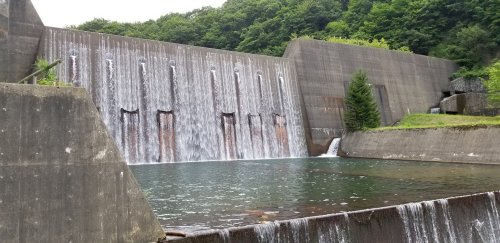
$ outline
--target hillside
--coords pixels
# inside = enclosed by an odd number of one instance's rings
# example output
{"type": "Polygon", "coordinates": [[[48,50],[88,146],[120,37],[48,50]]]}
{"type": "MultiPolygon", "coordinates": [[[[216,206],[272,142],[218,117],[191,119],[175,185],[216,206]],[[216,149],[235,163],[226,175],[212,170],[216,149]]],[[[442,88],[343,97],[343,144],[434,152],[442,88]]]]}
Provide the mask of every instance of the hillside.
{"type": "Polygon", "coordinates": [[[461,74],[466,74],[466,71],[473,70],[475,75],[485,75],[480,69],[499,55],[500,33],[500,1],[495,0],[278,0],[228,0],[221,8],[201,8],[185,14],[167,14],[158,19],[140,23],[121,23],[98,19],[71,27],[81,30],[135,37],[229,50],[278,56],[282,55],[288,42],[294,38],[304,36],[311,38],[327,40],[343,39],[358,39],[385,43],[390,49],[397,49],[454,60],[462,67],[461,74]]]}

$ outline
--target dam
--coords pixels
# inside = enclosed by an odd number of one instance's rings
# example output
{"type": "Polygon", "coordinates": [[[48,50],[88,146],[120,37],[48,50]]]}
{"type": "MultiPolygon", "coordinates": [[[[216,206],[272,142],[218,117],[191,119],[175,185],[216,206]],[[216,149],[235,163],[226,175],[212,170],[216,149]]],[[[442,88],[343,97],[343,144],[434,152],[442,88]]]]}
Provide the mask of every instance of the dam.
{"type": "Polygon", "coordinates": [[[255,159],[289,157],[303,157],[307,154],[299,100],[299,92],[293,63],[284,59],[223,51],[99,34],[51,28],[46,28],[41,40],[40,55],[51,61],[63,57],[63,63],[56,68],[60,78],[88,90],[101,113],[106,125],[130,164],[158,162],[255,159]]]}
{"type": "Polygon", "coordinates": [[[344,96],[354,70],[364,69],[370,79],[383,124],[390,125],[409,113],[425,112],[434,107],[448,90],[448,78],[458,67],[448,60],[393,51],[300,39],[292,41],[283,57],[273,57],[48,27],[44,26],[30,0],[0,1],[0,82],[0,107],[0,242],[162,242],[165,232],[183,236],[164,238],[170,242],[497,242],[500,237],[498,166],[500,155],[493,147],[484,145],[482,139],[493,144],[500,142],[497,127],[454,130],[395,132],[393,137],[382,139],[388,133],[348,134],[338,147],[339,151],[361,158],[308,158],[325,152],[333,139],[343,136],[344,96]],[[51,61],[63,59],[56,69],[58,78],[73,87],[46,87],[12,84],[29,74],[37,56],[51,61]],[[386,158],[422,161],[392,161],[386,158]],[[434,163],[421,160],[462,163],[434,163]],[[397,134],[410,134],[404,140],[397,134]],[[430,137],[434,142],[424,143],[430,137]]]}

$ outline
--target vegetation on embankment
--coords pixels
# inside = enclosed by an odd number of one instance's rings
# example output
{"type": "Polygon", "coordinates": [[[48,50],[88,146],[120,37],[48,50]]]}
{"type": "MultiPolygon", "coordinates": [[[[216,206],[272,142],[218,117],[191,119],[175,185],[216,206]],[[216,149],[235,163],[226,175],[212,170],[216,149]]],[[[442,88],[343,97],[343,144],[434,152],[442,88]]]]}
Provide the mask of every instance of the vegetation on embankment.
{"type": "Polygon", "coordinates": [[[100,19],[96,19],[71,28],[82,30],[149,39],[221,49],[278,56],[282,56],[289,41],[295,37],[306,36],[316,39],[343,42],[348,41],[352,44],[359,43],[381,46],[387,45],[389,49],[408,51],[420,54],[450,59],[458,63],[462,67],[456,76],[484,76],[484,69],[500,52],[500,1],[496,0],[315,0],[228,0],[219,8],[204,7],[184,14],[174,13],[166,14],[158,19],[139,23],[121,23],[100,19]]]}
{"type": "Polygon", "coordinates": [[[404,117],[397,125],[393,126],[384,127],[373,129],[371,130],[381,130],[404,129],[435,128],[450,127],[465,128],[483,126],[500,126],[500,116],[493,117],[481,116],[448,115],[442,114],[411,114],[404,117]]]}

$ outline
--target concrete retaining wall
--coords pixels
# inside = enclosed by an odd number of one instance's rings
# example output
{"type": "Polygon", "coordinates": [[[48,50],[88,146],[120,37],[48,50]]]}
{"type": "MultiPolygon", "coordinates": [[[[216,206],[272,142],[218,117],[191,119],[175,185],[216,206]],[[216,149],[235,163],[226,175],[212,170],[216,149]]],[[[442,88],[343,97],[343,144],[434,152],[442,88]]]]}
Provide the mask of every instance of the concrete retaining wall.
{"type": "Polygon", "coordinates": [[[500,151],[497,146],[500,142],[500,127],[473,127],[471,128],[446,128],[424,129],[395,130],[379,131],[358,132],[347,134],[342,140],[340,149],[342,153],[349,157],[413,160],[451,162],[482,163],[500,164],[500,151]]]}
{"type": "Polygon", "coordinates": [[[59,88],[28,85],[0,84],[0,242],[147,242],[156,240],[163,235],[162,229],[113,141],[109,136],[90,98],[84,89],[76,88],[59,88]]]}
{"type": "Polygon", "coordinates": [[[182,238],[172,239],[168,241],[177,243],[222,242],[259,242],[263,243],[272,242],[282,243],[295,242],[305,243],[312,242],[412,242],[494,242],[498,240],[500,228],[498,212],[499,192],[486,193],[453,198],[422,202],[367,210],[284,221],[278,221],[266,224],[201,233],[182,238]]]}
{"type": "Polygon", "coordinates": [[[391,124],[400,119],[407,113],[426,113],[431,107],[439,105],[443,92],[449,90],[449,77],[456,69],[456,65],[448,60],[375,48],[333,43],[323,41],[299,39],[289,43],[285,56],[295,61],[300,86],[302,91],[308,123],[306,129],[308,134],[309,144],[325,144],[334,137],[340,137],[343,131],[344,97],[350,81],[354,72],[360,69],[366,72],[373,88],[375,98],[379,105],[383,124],[391,124]]]}

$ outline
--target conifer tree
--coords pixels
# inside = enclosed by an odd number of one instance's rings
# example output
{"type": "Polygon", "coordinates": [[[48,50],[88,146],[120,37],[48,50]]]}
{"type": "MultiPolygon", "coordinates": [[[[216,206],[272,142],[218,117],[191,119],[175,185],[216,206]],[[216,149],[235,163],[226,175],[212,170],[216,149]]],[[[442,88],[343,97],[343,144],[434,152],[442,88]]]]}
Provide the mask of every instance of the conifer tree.
{"type": "Polygon", "coordinates": [[[371,91],[365,71],[358,70],[353,76],[352,80],[349,86],[348,93],[345,99],[346,109],[344,120],[346,125],[347,131],[355,131],[367,128],[375,128],[380,126],[380,115],[378,108],[371,91]]]}

